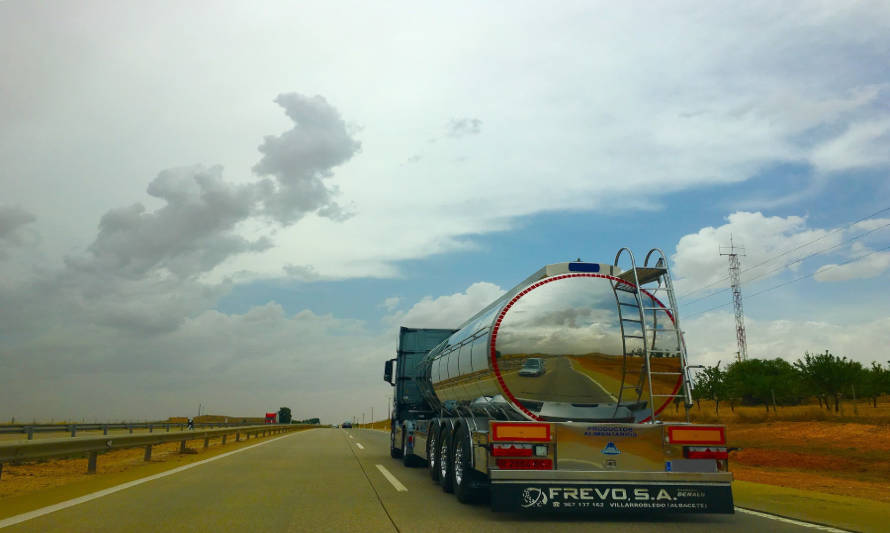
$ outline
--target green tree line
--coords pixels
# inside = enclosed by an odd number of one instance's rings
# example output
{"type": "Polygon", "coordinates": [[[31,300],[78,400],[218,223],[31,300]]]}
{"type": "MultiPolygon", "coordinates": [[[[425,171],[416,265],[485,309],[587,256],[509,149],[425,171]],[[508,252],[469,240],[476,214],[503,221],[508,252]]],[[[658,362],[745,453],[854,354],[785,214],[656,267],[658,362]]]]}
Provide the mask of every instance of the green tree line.
{"type": "Polygon", "coordinates": [[[320,419],[316,417],[300,420],[294,420],[291,409],[288,407],[281,407],[278,412],[278,424],[309,424],[320,425],[320,419]]]}
{"type": "Polygon", "coordinates": [[[816,397],[822,407],[839,412],[841,399],[870,398],[875,408],[880,394],[890,394],[890,368],[873,361],[870,367],[826,351],[818,354],[805,353],[804,357],[791,363],[783,359],[751,359],[733,362],[723,370],[720,362],[713,366],[706,366],[696,373],[692,397],[697,401],[704,399],[713,400],[718,414],[721,402],[728,402],[733,409],[737,402],[746,405],[764,405],[768,411],[770,406],[799,404],[807,398],[816,397]]]}

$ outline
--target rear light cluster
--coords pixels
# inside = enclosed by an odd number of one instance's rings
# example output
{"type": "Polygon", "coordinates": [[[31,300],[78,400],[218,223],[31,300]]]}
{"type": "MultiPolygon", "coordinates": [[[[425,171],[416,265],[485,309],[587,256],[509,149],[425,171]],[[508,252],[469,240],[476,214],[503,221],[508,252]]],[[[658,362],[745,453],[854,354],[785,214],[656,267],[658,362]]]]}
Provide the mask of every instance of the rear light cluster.
{"type": "Polygon", "coordinates": [[[510,470],[553,470],[553,460],[548,457],[551,428],[548,424],[500,422],[491,424],[492,444],[490,448],[490,454],[496,458],[495,463],[499,469],[510,470]]]}
{"type": "Polygon", "coordinates": [[[684,456],[689,459],[713,459],[724,460],[728,459],[728,450],[724,447],[698,447],[686,446],[684,449],[684,456]]]}
{"type": "Polygon", "coordinates": [[[506,444],[493,444],[491,448],[491,453],[493,456],[508,457],[529,457],[533,456],[544,457],[548,455],[548,445],[519,444],[515,443],[508,443],[506,444]]]}

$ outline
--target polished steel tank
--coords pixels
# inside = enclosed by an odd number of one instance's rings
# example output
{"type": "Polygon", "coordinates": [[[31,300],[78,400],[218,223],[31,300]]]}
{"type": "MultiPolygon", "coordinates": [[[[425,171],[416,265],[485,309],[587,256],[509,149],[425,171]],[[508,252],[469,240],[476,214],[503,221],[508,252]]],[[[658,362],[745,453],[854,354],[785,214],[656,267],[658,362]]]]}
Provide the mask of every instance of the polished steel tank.
{"type": "Polygon", "coordinates": [[[674,320],[670,311],[654,295],[641,290],[645,328],[641,327],[635,285],[620,278],[617,267],[595,263],[573,262],[548,265],[512,289],[464,323],[459,330],[429,352],[421,364],[423,376],[419,383],[428,401],[438,410],[467,412],[507,419],[645,422],[667,406],[682,384],[676,334],[671,335],[674,320]],[[651,373],[645,371],[644,340],[649,348],[651,373]],[[652,402],[648,380],[652,378],[652,402]]]}

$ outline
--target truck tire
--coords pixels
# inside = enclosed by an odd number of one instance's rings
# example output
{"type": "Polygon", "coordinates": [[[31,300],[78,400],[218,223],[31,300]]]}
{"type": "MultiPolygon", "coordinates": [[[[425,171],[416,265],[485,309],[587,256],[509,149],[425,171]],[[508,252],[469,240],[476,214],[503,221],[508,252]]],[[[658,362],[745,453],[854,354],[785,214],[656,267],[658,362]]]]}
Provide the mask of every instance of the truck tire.
{"type": "Polygon", "coordinates": [[[403,454],[402,450],[395,447],[395,428],[391,428],[390,448],[391,458],[401,458],[403,454]]]}
{"type": "Polygon", "coordinates": [[[413,467],[421,465],[421,459],[414,454],[408,453],[406,443],[407,436],[407,432],[403,432],[402,439],[402,447],[403,463],[405,467],[413,467]]]}
{"type": "Polygon", "coordinates": [[[438,442],[439,428],[437,424],[431,424],[429,430],[427,442],[427,455],[428,459],[427,466],[431,479],[435,482],[439,482],[439,473],[438,442]]]}
{"type": "Polygon", "coordinates": [[[451,455],[452,461],[451,475],[454,492],[458,500],[462,503],[473,503],[479,500],[480,494],[477,471],[472,468],[472,457],[473,450],[469,432],[465,426],[461,425],[454,436],[451,455]]]}
{"type": "Polygon", "coordinates": [[[452,436],[451,432],[447,426],[444,426],[439,434],[438,445],[439,452],[438,457],[439,482],[444,492],[449,493],[453,492],[452,475],[452,470],[453,464],[451,450],[452,452],[452,436]]]}

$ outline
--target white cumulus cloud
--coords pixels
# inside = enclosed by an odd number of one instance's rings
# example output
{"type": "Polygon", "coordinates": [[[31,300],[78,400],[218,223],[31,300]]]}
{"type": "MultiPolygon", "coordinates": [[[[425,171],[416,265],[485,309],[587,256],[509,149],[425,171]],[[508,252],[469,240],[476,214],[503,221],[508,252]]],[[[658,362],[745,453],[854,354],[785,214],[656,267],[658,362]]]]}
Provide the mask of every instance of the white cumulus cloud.
{"type": "Polygon", "coordinates": [[[406,311],[394,313],[386,317],[387,322],[394,325],[410,327],[445,328],[456,328],[490,303],[502,295],[505,291],[498,286],[488,282],[476,282],[471,285],[463,292],[434,298],[430,296],[425,297],[406,311]]]}
{"type": "MultiPolygon", "coordinates": [[[[890,357],[886,347],[890,345],[890,317],[882,317],[850,324],[837,322],[797,320],[760,320],[746,315],[747,350],[750,358],[781,358],[791,361],[803,357],[805,352],[823,352],[827,350],[868,365],[871,361],[886,362],[890,357]]],[[[725,365],[735,360],[737,348],[734,315],[730,312],[715,311],[683,322],[687,346],[691,364],[714,364],[720,360],[725,365]]]]}

